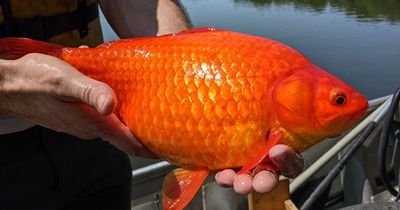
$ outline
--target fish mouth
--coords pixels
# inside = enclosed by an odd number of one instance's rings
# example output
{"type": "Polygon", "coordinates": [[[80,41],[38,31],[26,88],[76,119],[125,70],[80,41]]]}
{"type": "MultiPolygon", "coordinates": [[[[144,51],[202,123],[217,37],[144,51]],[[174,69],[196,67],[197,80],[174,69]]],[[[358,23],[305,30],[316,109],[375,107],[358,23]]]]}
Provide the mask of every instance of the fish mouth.
{"type": "Polygon", "coordinates": [[[361,120],[365,115],[368,109],[369,105],[367,99],[361,94],[357,93],[353,96],[355,100],[353,105],[354,109],[349,112],[353,112],[352,113],[349,118],[349,120],[345,123],[346,125],[346,129],[348,129],[361,120]]]}
{"type": "Polygon", "coordinates": [[[359,103],[354,105],[357,109],[353,115],[352,114],[352,119],[355,119],[353,120],[357,121],[364,117],[365,113],[366,113],[369,106],[368,102],[365,96],[361,95],[362,94],[357,93],[356,97],[356,101],[359,103]]]}

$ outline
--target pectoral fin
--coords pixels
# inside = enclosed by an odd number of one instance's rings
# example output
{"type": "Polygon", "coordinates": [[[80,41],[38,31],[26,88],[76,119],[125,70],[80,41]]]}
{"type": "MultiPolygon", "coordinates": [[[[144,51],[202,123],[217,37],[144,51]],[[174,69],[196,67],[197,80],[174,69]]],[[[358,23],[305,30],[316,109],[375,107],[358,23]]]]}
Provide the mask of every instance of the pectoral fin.
{"type": "Polygon", "coordinates": [[[271,129],[268,136],[268,141],[266,146],[264,150],[259,154],[258,154],[252,159],[246,163],[243,167],[238,173],[239,174],[249,173],[252,169],[258,167],[256,166],[261,166],[262,169],[275,170],[275,167],[271,164],[270,163],[269,155],[268,155],[271,148],[276,145],[283,135],[282,134],[278,129],[271,129]]]}
{"type": "Polygon", "coordinates": [[[179,168],[169,173],[166,177],[164,181],[163,188],[163,203],[164,209],[169,210],[179,210],[184,208],[192,199],[210,172],[206,169],[190,170],[179,168]]]}

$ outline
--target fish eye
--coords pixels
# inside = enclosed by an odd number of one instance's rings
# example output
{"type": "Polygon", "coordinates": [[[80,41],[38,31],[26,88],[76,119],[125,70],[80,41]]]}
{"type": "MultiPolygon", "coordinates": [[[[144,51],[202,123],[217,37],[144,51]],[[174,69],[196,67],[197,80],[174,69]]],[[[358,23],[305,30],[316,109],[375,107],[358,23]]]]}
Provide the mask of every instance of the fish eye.
{"type": "Polygon", "coordinates": [[[337,89],[333,89],[330,94],[331,103],[337,106],[341,106],[345,105],[347,100],[346,95],[343,90],[337,89]]]}
{"type": "Polygon", "coordinates": [[[341,106],[345,104],[346,102],[346,96],[343,94],[338,94],[335,98],[335,104],[339,106],[341,106]]]}

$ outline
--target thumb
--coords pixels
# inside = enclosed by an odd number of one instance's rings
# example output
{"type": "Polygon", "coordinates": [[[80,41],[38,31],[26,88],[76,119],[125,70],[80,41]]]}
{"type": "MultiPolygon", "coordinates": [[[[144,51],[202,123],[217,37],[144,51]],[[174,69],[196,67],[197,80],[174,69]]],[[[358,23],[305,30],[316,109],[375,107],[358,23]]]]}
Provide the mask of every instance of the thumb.
{"type": "Polygon", "coordinates": [[[304,166],[304,162],[302,157],[289,147],[280,143],[272,148],[271,149],[269,153],[270,159],[283,175],[290,178],[294,178],[302,172],[304,166]]]}
{"type": "Polygon", "coordinates": [[[106,84],[102,82],[87,77],[79,72],[76,72],[76,74],[65,82],[63,90],[65,96],[64,100],[78,101],[90,106],[100,113],[100,114],[107,115],[112,113],[115,103],[115,95],[112,89],[106,84]]]}

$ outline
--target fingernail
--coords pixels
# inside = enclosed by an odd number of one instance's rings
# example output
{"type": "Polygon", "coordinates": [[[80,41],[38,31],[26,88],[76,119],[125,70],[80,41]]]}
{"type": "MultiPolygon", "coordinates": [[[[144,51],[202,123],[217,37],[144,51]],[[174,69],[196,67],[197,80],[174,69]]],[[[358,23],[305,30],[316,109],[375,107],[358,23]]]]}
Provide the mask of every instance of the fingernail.
{"type": "Polygon", "coordinates": [[[283,149],[277,148],[270,151],[270,157],[274,159],[276,161],[281,163],[286,161],[288,155],[283,149]]]}
{"type": "Polygon", "coordinates": [[[98,97],[97,102],[99,109],[98,111],[101,113],[104,112],[104,111],[106,107],[105,107],[107,103],[108,95],[106,94],[100,94],[98,97]]]}
{"type": "Polygon", "coordinates": [[[220,175],[221,174],[217,172],[214,176],[214,179],[218,179],[220,175]]]}

